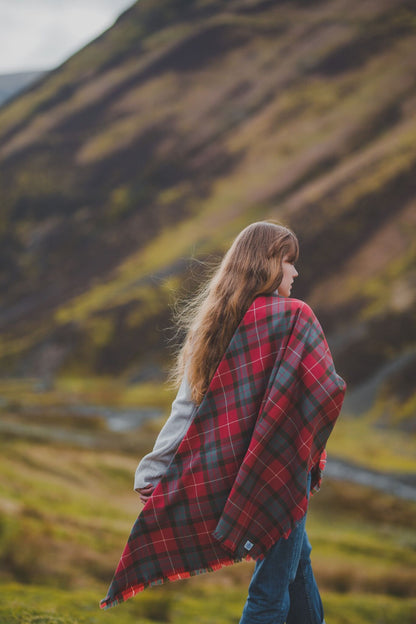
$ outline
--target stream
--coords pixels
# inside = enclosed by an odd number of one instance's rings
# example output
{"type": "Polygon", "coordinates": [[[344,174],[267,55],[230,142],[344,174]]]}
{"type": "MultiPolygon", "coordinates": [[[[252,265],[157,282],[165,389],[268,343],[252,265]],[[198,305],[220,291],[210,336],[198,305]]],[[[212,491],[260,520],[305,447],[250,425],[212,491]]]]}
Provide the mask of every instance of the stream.
{"type": "Polygon", "coordinates": [[[416,502],[416,475],[398,475],[379,472],[361,467],[333,457],[328,457],[327,465],[325,469],[324,476],[336,480],[346,481],[370,487],[405,500],[416,502]]]}
{"type": "MultiPolygon", "coordinates": [[[[416,475],[409,473],[385,473],[365,468],[329,455],[324,475],[329,478],[363,485],[408,501],[416,502],[416,475]]],[[[113,408],[101,405],[71,405],[62,410],[62,414],[68,413],[81,418],[86,416],[91,418],[98,417],[105,419],[108,429],[116,434],[135,430],[145,422],[157,418],[163,418],[164,411],[156,408],[113,408]]],[[[31,423],[14,422],[9,420],[5,422],[0,419],[0,434],[5,435],[9,434],[42,436],[51,441],[64,440],[87,446],[94,446],[96,434],[91,435],[87,432],[62,430],[59,426],[59,417],[56,421],[57,427],[39,426],[36,422],[36,413],[48,413],[48,408],[43,407],[40,411],[38,407],[30,409],[26,408],[24,411],[31,416],[31,423]]]]}

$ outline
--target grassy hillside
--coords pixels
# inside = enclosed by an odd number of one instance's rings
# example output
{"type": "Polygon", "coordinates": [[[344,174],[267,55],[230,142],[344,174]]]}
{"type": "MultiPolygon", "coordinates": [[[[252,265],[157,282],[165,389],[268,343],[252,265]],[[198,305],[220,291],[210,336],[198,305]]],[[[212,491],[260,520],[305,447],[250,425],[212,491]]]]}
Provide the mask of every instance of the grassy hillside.
{"type": "Polygon", "coordinates": [[[116,376],[127,382],[160,378],[169,353],[167,348],[170,305],[177,295],[192,291],[204,275],[199,260],[220,255],[240,228],[256,219],[274,217],[292,226],[300,236],[302,254],[294,296],[307,299],[316,310],[328,334],[340,372],[365,399],[354,404],[374,406],[379,422],[414,430],[415,397],[411,373],[416,362],[415,281],[416,82],[415,78],[416,8],[409,0],[381,0],[375,3],[350,2],[346,12],[343,0],[310,3],[249,1],[182,0],[140,1],[124,14],[112,28],[16,100],[0,109],[0,241],[1,257],[0,370],[3,374],[40,377],[46,382],[69,377],[116,376]]]}
{"type": "MultiPolygon", "coordinates": [[[[43,436],[33,430],[31,417],[27,414],[17,419],[21,427],[0,437],[0,467],[3,478],[0,484],[0,624],[92,624],[103,619],[120,624],[162,622],[177,624],[190,621],[206,624],[236,624],[242,609],[254,564],[246,562],[209,574],[147,590],[126,603],[104,613],[99,611],[98,604],[105,593],[132,525],[141,507],[137,496],[132,490],[132,476],[139,457],[148,446],[155,433],[154,425],[149,425],[128,435],[112,434],[90,418],[71,426],[71,431],[90,436],[87,445],[74,439],[57,441],[56,432],[66,428],[65,419],[56,420],[53,428],[44,421],[43,436]]],[[[415,505],[371,490],[326,479],[321,492],[312,499],[308,521],[308,530],[313,546],[313,562],[325,603],[327,619],[334,624],[397,624],[414,624],[416,600],[415,505]]],[[[16,416],[3,409],[1,423],[16,423],[16,416]]]]}

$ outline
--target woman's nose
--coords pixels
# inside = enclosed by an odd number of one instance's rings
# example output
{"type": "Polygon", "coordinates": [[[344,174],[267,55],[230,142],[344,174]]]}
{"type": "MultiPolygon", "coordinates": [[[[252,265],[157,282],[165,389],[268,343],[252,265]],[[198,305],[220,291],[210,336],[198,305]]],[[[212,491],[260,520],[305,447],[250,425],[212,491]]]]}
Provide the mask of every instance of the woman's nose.
{"type": "Polygon", "coordinates": [[[293,268],[294,270],[293,277],[297,277],[299,275],[298,272],[294,266],[293,268]]]}

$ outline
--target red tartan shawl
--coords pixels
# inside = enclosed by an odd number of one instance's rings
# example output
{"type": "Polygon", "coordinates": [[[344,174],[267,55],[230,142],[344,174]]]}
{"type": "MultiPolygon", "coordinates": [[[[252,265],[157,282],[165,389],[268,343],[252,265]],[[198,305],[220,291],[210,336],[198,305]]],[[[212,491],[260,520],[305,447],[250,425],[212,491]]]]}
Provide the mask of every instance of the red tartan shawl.
{"type": "Polygon", "coordinates": [[[346,384],[335,372],[330,352],[320,325],[310,307],[301,301],[272,294],[256,298],[242,319],[219,365],[201,404],[171,463],[135,522],[106,597],[101,603],[102,609],[114,606],[149,586],[216,569],[246,558],[260,559],[279,538],[288,536],[293,527],[305,514],[307,507],[307,475],[312,470],[312,488],[317,486],[320,478],[319,463],[329,436],[340,411],[346,384]]]}

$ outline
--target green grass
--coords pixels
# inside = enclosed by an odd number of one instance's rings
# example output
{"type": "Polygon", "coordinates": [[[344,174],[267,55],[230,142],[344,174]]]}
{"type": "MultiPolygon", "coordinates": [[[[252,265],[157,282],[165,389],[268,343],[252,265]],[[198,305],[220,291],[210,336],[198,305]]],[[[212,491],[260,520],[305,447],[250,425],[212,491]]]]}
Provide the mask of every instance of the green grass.
{"type": "MultiPolygon", "coordinates": [[[[85,624],[116,621],[120,624],[162,622],[173,624],[196,622],[203,624],[238,624],[254,563],[246,562],[213,573],[147,590],[126,603],[104,612],[98,609],[99,602],[104,596],[133,523],[141,507],[133,488],[133,473],[141,455],[151,447],[159,426],[152,422],[125,437],[106,431],[105,427],[77,429],[77,420],[70,423],[44,416],[38,427],[68,435],[68,439],[41,438],[33,433],[33,418],[23,410],[13,415],[3,408],[2,423],[19,424],[22,432],[1,436],[0,448],[0,624],[85,624]],[[88,433],[92,441],[86,447],[76,443],[69,435],[88,433]]],[[[414,624],[416,569],[416,505],[369,489],[325,478],[321,492],[311,500],[307,526],[313,549],[313,565],[323,597],[330,624],[414,624]]],[[[88,391],[98,390],[93,382],[88,391]]],[[[342,447],[341,438],[333,444],[342,447]]],[[[27,393],[24,404],[30,405],[27,393]]]]}
{"type": "Polygon", "coordinates": [[[390,427],[385,429],[375,426],[378,416],[377,410],[364,416],[356,417],[341,415],[328,442],[327,450],[329,454],[356,463],[365,467],[385,472],[416,474],[416,436],[390,427]]]}
{"type": "MultiPolygon", "coordinates": [[[[98,609],[99,600],[103,597],[134,519],[140,507],[132,488],[132,476],[140,454],[150,447],[157,429],[153,422],[139,432],[132,434],[137,443],[137,454],[118,450],[123,438],[112,435],[113,451],[100,448],[99,439],[106,435],[104,430],[96,429],[97,448],[81,448],[61,442],[52,444],[16,437],[1,442],[0,468],[3,478],[0,487],[0,559],[2,572],[0,587],[0,624],[85,624],[116,621],[120,624],[162,622],[173,624],[187,622],[226,624],[237,623],[244,603],[253,563],[243,563],[211,574],[149,590],[122,605],[104,612],[98,609]]],[[[328,621],[334,624],[381,624],[414,624],[416,573],[416,506],[370,490],[327,480],[320,493],[312,499],[308,522],[308,529],[313,547],[314,568],[323,596],[328,621]]]]}
{"type": "MultiPolygon", "coordinates": [[[[30,586],[15,584],[5,584],[0,589],[0,624],[97,624],[101,622],[116,622],[120,624],[152,624],[156,622],[167,622],[171,624],[184,624],[190,622],[201,624],[237,624],[245,599],[245,590],[241,588],[213,585],[198,586],[196,591],[192,591],[191,585],[181,582],[172,587],[154,588],[117,607],[103,612],[98,609],[98,602],[103,590],[98,586],[84,590],[68,591],[64,589],[51,589],[36,585],[30,586]]],[[[354,595],[329,592],[324,594],[326,620],[332,624],[403,624],[415,624],[416,601],[412,599],[401,599],[370,594],[354,595]]]]}
{"type": "Polygon", "coordinates": [[[51,388],[41,387],[40,381],[34,378],[4,379],[0,381],[0,395],[4,408],[18,410],[35,407],[40,408],[55,408],[64,412],[66,406],[75,404],[96,405],[104,405],[114,407],[158,407],[162,409],[168,409],[176,393],[168,385],[156,382],[129,383],[121,378],[117,379],[111,376],[90,376],[86,377],[66,375],[55,379],[51,388]]]}
{"type": "Polygon", "coordinates": [[[119,609],[104,613],[99,608],[99,602],[103,589],[97,586],[91,589],[68,591],[64,589],[50,588],[35,585],[25,586],[16,583],[3,585],[0,589],[1,605],[0,610],[0,624],[91,624],[101,622],[116,622],[120,624],[147,623],[153,622],[156,620],[146,617],[156,611],[154,597],[140,603],[131,601],[119,609]]]}

